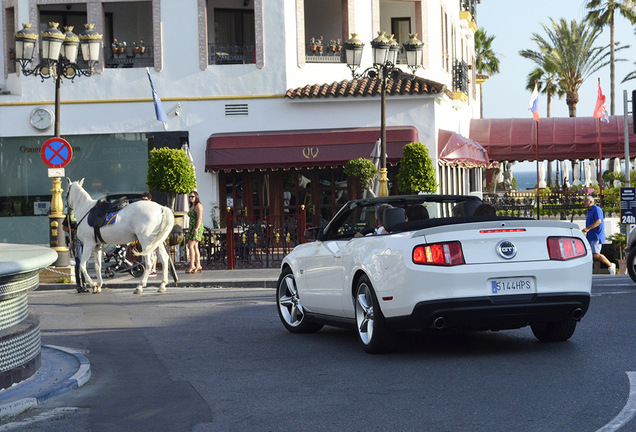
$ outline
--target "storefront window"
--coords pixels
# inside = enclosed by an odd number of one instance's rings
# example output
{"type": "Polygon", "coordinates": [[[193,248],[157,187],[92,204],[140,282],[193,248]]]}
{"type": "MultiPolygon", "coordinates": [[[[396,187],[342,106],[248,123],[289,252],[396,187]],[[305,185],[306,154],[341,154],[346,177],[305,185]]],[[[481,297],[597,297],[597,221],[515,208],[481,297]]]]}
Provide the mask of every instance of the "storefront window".
{"type": "MultiPolygon", "coordinates": [[[[66,136],[73,149],[72,161],[65,168],[65,176],[75,181],[84,178],[84,187],[95,199],[110,194],[142,193],[146,189],[147,165],[147,141],[144,134],[116,134],[112,135],[66,136]]],[[[44,140],[39,137],[21,137],[19,138],[0,138],[0,216],[25,216],[46,214],[51,197],[51,180],[48,176],[48,168],[40,158],[40,149],[44,140]]]]}

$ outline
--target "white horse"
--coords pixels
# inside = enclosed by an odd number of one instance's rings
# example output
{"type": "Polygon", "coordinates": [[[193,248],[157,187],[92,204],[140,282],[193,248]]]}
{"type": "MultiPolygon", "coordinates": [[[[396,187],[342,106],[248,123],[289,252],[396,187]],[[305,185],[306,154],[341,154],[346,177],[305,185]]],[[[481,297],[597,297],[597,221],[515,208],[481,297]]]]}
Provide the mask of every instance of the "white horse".
{"type": "MultiPolygon", "coordinates": [[[[162,282],[157,292],[165,292],[168,281],[169,256],[164,246],[164,241],[173,229],[174,221],[174,216],[171,210],[155,202],[142,200],[131,203],[118,212],[118,222],[100,228],[101,235],[106,244],[112,245],[125,244],[138,240],[142,248],[142,253],[134,252],[138,255],[145,256],[145,269],[140,284],[135,288],[134,294],[141,294],[146,285],[153,260],[152,251],[156,249],[162,264],[162,282]]],[[[68,179],[67,199],[68,207],[73,210],[77,220],[77,235],[83,244],[80,268],[88,284],[93,287],[93,293],[100,293],[102,286],[101,266],[102,260],[102,244],[96,243],[93,228],[88,225],[87,215],[97,202],[82,187],[84,179],[78,182],[72,182],[68,179]],[[98,282],[94,283],[87,273],[86,264],[92,252],[96,252],[95,267],[98,282]]]]}

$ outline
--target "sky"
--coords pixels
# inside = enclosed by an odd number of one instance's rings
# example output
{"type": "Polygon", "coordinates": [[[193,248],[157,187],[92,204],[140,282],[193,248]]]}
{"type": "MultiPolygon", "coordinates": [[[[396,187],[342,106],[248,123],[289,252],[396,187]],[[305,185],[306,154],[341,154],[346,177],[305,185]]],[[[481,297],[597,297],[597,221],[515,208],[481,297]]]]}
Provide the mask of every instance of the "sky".
{"type": "MultiPolygon", "coordinates": [[[[531,40],[533,32],[546,37],[542,24],[551,25],[550,17],[556,21],[561,19],[582,21],[586,13],[583,0],[535,0],[531,2],[524,2],[508,0],[482,0],[477,6],[477,25],[484,28],[488,36],[494,36],[493,49],[500,57],[500,73],[492,75],[483,85],[484,118],[514,118],[533,117],[528,109],[531,91],[526,89],[527,76],[535,68],[535,64],[519,55],[519,51],[525,49],[537,50],[537,44],[531,40]]],[[[631,45],[631,47],[618,52],[616,58],[624,58],[628,61],[616,62],[615,115],[623,115],[623,90],[627,90],[630,100],[632,90],[636,90],[636,80],[620,83],[628,74],[636,69],[636,37],[633,26],[619,14],[615,21],[615,40],[623,45],[631,45]]],[[[581,86],[577,108],[577,117],[592,116],[597,97],[599,77],[603,94],[607,96],[608,114],[610,103],[610,73],[609,65],[589,77],[581,86]]],[[[553,98],[551,104],[551,117],[565,117],[569,116],[565,96],[560,99],[553,98]]],[[[525,171],[536,170],[535,162],[523,162],[515,165],[515,170],[525,171]]],[[[547,117],[546,96],[539,94],[539,111],[542,118],[547,117]]],[[[607,27],[597,40],[597,45],[609,45],[609,31],[607,27]]]]}

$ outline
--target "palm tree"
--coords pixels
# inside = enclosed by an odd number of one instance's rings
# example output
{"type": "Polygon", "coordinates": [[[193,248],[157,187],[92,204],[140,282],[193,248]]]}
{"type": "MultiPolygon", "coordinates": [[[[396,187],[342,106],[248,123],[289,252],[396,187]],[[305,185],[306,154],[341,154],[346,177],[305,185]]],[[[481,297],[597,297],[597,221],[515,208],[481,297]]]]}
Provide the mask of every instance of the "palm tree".
{"type": "Polygon", "coordinates": [[[632,25],[636,23],[636,19],[635,6],[633,0],[622,0],[618,1],[612,0],[587,0],[585,7],[589,11],[585,19],[600,27],[608,25],[610,29],[610,116],[615,114],[615,46],[615,38],[614,25],[616,12],[618,12],[624,17],[629,20],[632,25]]]}
{"type": "MultiPolygon", "coordinates": [[[[486,73],[486,74],[491,75],[499,73],[499,59],[497,54],[492,49],[492,44],[496,36],[488,36],[483,27],[480,27],[475,34],[475,53],[476,71],[480,74],[486,73]]],[[[480,118],[483,118],[483,83],[480,83],[480,118]]]]}
{"type": "MultiPolygon", "coordinates": [[[[533,33],[532,40],[538,45],[539,51],[523,50],[520,55],[532,60],[539,65],[546,62],[555,67],[554,72],[558,78],[558,85],[565,94],[570,117],[576,117],[576,106],[579,100],[578,91],[585,80],[600,69],[608,64],[610,53],[607,46],[600,47],[594,45],[598,37],[601,33],[601,29],[584,21],[579,25],[574,19],[569,23],[563,18],[557,23],[551,18],[552,27],[541,24],[548,38],[533,33]]],[[[619,47],[617,51],[627,47],[619,47]]]]}

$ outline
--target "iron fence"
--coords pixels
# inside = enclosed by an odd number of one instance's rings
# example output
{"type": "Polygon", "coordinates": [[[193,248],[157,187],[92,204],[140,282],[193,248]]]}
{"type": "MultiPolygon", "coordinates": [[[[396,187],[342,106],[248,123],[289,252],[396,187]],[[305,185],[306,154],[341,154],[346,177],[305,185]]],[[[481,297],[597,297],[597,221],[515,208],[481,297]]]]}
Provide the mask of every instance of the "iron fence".
{"type": "MultiPolygon", "coordinates": [[[[297,245],[303,242],[305,226],[303,222],[306,216],[303,209],[298,218],[294,215],[288,215],[277,217],[268,217],[262,220],[254,220],[247,218],[242,218],[235,222],[230,212],[225,216],[226,227],[213,229],[205,228],[202,241],[198,243],[201,257],[201,264],[204,269],[263,268],[279,268],[284,257],[297,245]]],[[[172,234],[169,242],[171,255],[178,268],[185,268],[189,259],[186,252],[186,241],[182,232],[177,231],[172,234]]]]}

